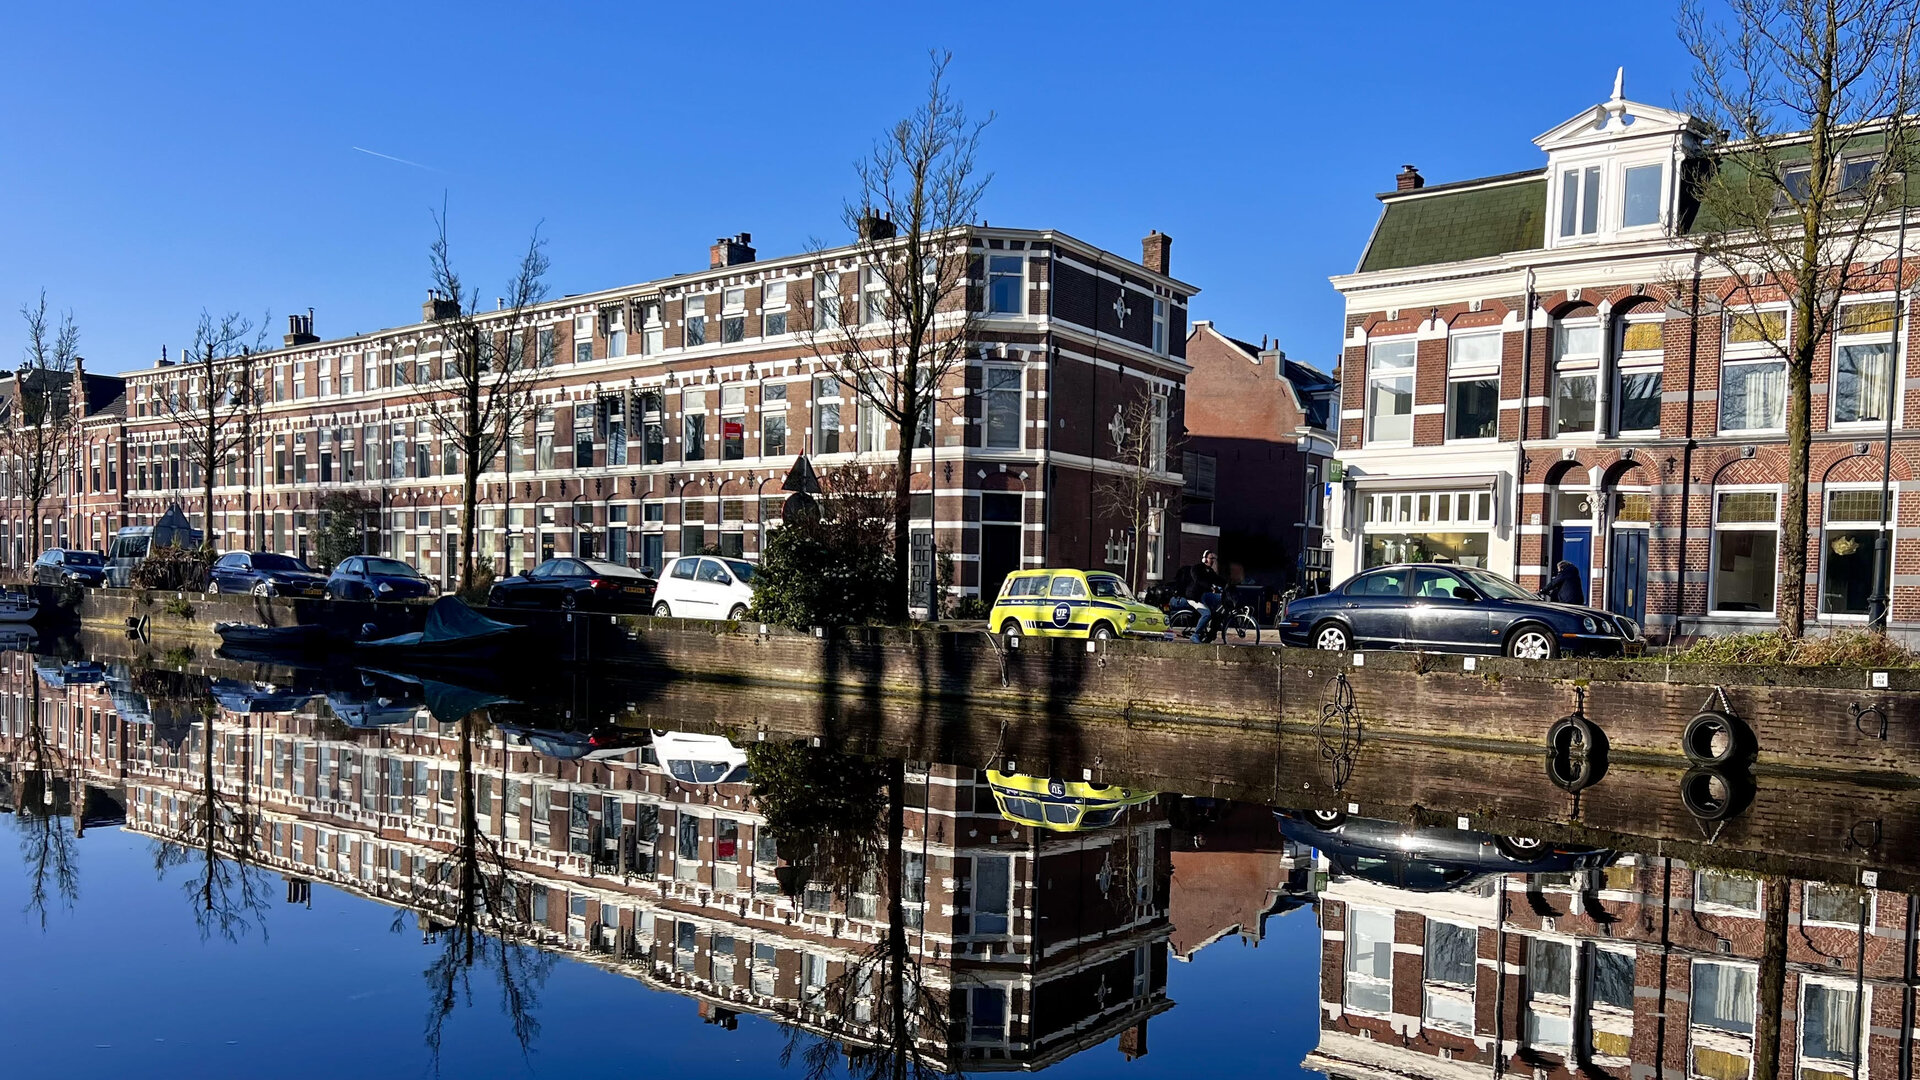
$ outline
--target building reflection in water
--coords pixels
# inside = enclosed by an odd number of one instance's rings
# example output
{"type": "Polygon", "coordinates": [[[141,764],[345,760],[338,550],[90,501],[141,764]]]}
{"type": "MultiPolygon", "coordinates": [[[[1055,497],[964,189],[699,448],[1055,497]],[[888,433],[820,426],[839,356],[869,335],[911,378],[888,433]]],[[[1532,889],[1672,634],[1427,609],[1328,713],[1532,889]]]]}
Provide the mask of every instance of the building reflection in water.
{"type": "Polygon", "coordinates": [[[1171,829],[1155,798],[1128,802],[1102,826],[1060,832],[1003,817],[984,772],[927,762],[881,762],[880,818],[861,865],[827,865],[847,853],[828,843],[786,852],[743,764],[750,752],[716,737],[553,725],[553,711],[446,684],[366,673],[312,688],[0,653],[0,758],[14,805],[60,793],[34,814],[50,828],[70,805],[123,807],[126,827],[157,840],[160,872],[180,875],[204,934],[265,933],[266,873],[298,904],[316,881],[393,907],[438,949],[429,971],[429,1047],[477,967],[491,976],[523,1047],[538,1034],[538,993],[553,956],[578,959],[696,999],[705,1020],[730,1027],[745,1012],[788,1024],[807,1065],[844,1058],[866,1073],[1040,1068],[1116,1036],[1129,1056],[1146,1052],[1146,1019],[1165,1009],[1171,829]]]}

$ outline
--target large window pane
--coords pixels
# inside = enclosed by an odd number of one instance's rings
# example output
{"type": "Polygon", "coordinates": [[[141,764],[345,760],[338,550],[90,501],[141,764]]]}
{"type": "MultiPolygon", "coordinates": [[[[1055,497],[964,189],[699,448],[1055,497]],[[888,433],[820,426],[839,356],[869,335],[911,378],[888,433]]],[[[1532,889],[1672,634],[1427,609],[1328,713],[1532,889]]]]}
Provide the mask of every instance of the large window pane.
{"type": "Polygon", "coordinates": [[[1657,224],[1660,219],[1660,201],[1663,167],[1658,164],[1628,168],[1624,172],[1624,205],[1622,226],[1629,227],[1657,224]]]}
{"type": "Polygon", "coordinates": [[[1594,431],[1596,405],[1595,392],[1597,377],[1591,374],[1572,376],[1561,376],[1557,379],[1554,407],[1557,434],[1594,431]]]}
{"type": "Polygon", "coordinates": [[[1740,1034],[1751,1034],[1753,1026],[1755,1003],[1755,973],[1752,969],[1708,961],[1697,961],[1692,965],[1691,1020],[1694,1024],[1740,1034]]]}
{"type": "Polygon", "coordinates": [[[1821,553],[1821,614],[1867,615],[1872,589],[1876,537],[1880,530],[1835,529],[1830,527],[1823,530],[1821,553]]]}
{"type": "Polygon", "coordinates": [[[1405,376],[1372,380],[1368,405],[1368,439],[1375,442],[1404,442],[1412,439],[1413,376],[1405,376]]]}
{"type": "Polygon", "coordinates": [[[1662,386],[1660,370],[1640,372],[1629,372],[1621,374],[1620,412],[1619,431],[1656,431],[1660,425],[1662,386]]]}
{"type": "Polygon", "coordinates": [[[1474,986],[1477,949],[1477,932],[1472,928],[1442,922],[1428,921],[1425,951],[1426,980],[1464,986],[1474,986]]]}
{"type": "Polygon", "coordinates": [[[1776,429],[1783,426],[1786,382],[1786,364],[1776,361],[1724,365],[1720,393],[1722,430],[1776,429]]]}
{"type": "Polygon", "coordinates": [[[989,368],[986,372],[986,446],[990,448],[1017,449],[1022,445],[1021,373],[1017,369],[1005,368],[989,368]]]}
{"type": "Polygon", "coordinates": [[[1714,610],[1765,613],[1773,612],[1777,546],[1777,534],[1771,531],[1718,530],[1715,535],[1714,610]]]}
{"type": "Polygon", "coordinates": [[[1449,384],[1448,415],[1448,439],[1473,439],[1494,438],[1497,433],[1498,407],[1498,379],[1493,377],[1475,379],[1457,379],[1449,384]]]}
{"type": "Polygon", "coordinates": [[[1841,346],[1835,361],[1833,379],[1833,423],[1884,421],[1892,366],[1892,345],[1885,343],[1841,346]]]}
{"type": "Polygon", "coordinates": [[[1592,1000],[1596,1003],[1629,1011],[1633,1010],[1634,964],[1633,954],[1596,949],[1591,954],[1592,963],[1589,978],[1592,1000]]]}
{"type": "Polygon", "coordinates": [[[1857,1051],[1859,1029],[1858,996],[1853,988],[1807,982],[1803,983],[1802,1032],[1802,1050],[1805,1057],[1848,1062],[1857,1051]]]}
{"type": "Polygon", "coordinates": [[[1384,1014],[1391,1012],[1393,915],[1389,912],[1350,908],[1348,922],[1346,1003],[1349,1007],[1384,1014]]]}

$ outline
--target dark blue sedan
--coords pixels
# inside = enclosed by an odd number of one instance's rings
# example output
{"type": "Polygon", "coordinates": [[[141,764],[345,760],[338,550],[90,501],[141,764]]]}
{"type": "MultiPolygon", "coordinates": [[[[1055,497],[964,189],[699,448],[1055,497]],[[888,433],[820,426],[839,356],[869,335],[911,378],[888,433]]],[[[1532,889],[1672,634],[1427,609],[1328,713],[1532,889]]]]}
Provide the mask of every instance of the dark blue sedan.
{"type": "Polygon", "coordinates": [[[1423,827],[1385,820],[1353,818],[1337,811],[1275,809],[1274,813],[1282,836],[1325,854],[1334,872],[1409,891],[1438,892],[1462,888],[1489,874],[1529,874],[1558,873],[1608,866],[1618,855],[1612,849],[1554,843],[1528,836],[1505,836],[1441,827],[1423,827]]]}
{"type": "Polygon", "coordinates": [[[1293,600],[1284,609],[1278,627],[1283,644],[1331,650],[1374,648],[1500,654],[1527,659],[1550,659],[1564,654],[1614,656],[1639,653],[1645,648],[1640,628],[1633,620],[1589,607],[1548,602],[1510,580],[1486,570],[1447,563],[1389,565],[1363,571],[1326,594],[1293,600]]]}
{"type": "Polygon", "coordinates": [[[334,569],[325,586],[325,595],[328,599],[381,601],[414,599],[431,595],[436,591],[434,585],[411,565],[397,560],[372,556],[353,556],[342,560],[334,569]]]}
{"type": "Polygon", "coordinates": [[[274,596],[319,597],[327,579],[298,558],[269,552],[230,552],[221,556],[210,569],[206,590],[208,594],[231,593],[270,597],[274,596]]]}

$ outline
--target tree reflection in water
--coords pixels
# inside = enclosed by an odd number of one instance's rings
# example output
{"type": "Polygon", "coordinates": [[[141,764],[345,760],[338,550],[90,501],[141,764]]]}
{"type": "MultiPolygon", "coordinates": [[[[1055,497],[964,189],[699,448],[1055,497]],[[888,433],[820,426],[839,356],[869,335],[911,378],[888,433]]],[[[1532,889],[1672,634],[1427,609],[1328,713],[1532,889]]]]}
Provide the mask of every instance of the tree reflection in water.
{"type": "MultiPolygon", "coordinates": [[[[24,910],[46,928],[50,904],[56,901],[61,909],[71,911],[78,896],[79,886],[75,836],[59,812],[58,786],[64,781],[72,788],[63,763],[52,747],[44,725],[41,679],[29,676],[30,696],[22,743],[26,761],[20,776],[15,804],[20,830],[21,853],[28,874],[28,901],[24,910]]],[[[81,828],[84,805],[68,807],[74,830],[81,828]]]]}

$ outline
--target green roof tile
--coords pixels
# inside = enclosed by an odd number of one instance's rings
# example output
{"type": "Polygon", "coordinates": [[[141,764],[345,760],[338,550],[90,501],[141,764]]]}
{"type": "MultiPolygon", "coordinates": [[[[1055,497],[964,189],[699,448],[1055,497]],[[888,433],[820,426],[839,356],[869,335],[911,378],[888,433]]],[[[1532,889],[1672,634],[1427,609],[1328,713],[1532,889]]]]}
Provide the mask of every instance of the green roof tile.
{"type": "Polygon", "coordinates": [[[1538,249],[1544,245],[1544,219],[1547,181],[1544,175],[1526,181],[1435,193],[1419,197],[1388,201],[1358,271],[1367,272],[1488,257],[1515,251],[1538,249]]]}

